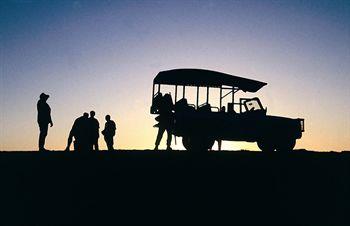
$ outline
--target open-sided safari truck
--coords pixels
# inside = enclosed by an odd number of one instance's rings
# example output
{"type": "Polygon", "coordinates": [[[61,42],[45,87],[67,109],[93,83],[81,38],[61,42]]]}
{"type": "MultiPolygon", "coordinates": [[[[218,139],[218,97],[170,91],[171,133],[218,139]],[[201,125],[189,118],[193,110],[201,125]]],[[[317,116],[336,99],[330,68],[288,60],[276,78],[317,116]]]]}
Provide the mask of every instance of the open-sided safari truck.
{"type": "Polygon", "coordinates": [[[292,150],[295,145],[296,139],[301,138],[304,127],[304,119],[294,119],[282,117],[266,115],[266,111],[257,97],[253,98],[240,98],[238,103],[234,101],[235,93],[239,91],[255,93],[268,83],[235,76],[218,72],[200,69],[176,69],[160,72],[154,79],[153,84],[151,114],[158,114],[157,100],[161,93],[161,85],[171,85],[175,86],[174,106],[173,110],[174,114],[172,125],[174,135],[182,137],[182,141],[185,148],[192,151],[207,150],[211,148],[216,140],[257,142],[259,148],[265,152],[271,152],[275,150],[282,151],[292,150]],[[219,107],[214,107],[209,104],[209,88],[218,88],[220,92],[219,107]],[[187,104],[186,93],[186,86],[193,86],[197,88],[196,105],[187,104]],[[199,87],[206,87],[206,103],[199,105],[199,87]],[[227,110],[222,105],[222,99],[231,94],[231,102],[227,104],[227,110]],[[182,98],[178,99],[178,87],[182,86],[182,98]],[[239,108],[239,112],[235,112],[235,105],[239,108]]]}

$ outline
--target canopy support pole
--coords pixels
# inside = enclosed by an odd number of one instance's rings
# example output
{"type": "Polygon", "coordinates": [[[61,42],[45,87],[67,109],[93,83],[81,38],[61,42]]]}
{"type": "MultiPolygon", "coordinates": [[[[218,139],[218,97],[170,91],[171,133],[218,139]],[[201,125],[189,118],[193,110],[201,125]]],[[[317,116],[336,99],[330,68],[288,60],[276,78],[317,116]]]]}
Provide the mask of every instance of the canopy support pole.
{"type": "Polygon", "coordinates": [[[234,103],[234,96],[235,90],[236,89],[232,88],[232,103],[234,103]]]}
{"type": "Polygon", "coordinates": [[[155,84],[153,84],[152,91],[152,106],[154,102],[154,96],[155,84]]]}
{"type": "Polygon", "coordinates": [[[242,99],[240,99],[239,105],[240,113],[242,113],[242,99]]]}
{"type": "Polygon", "coordinates": [[[233,109],[232,109],[234,113],[234,98],[235,89],[233,86],[232,91],[232,107],[233,109]]]}
{"type": "Polygon", "coordinates": [[[207,93],[206,104],[208,104],[209,100],[209,87],[207,85],[207,93]]]}
{"type": "Polygon", "coordinates": [[[229,91],[229,92],[222,96],[222,100],[223,99],[227,96],[233,92],[231,91],[229,91]]]}
{"type": "Polygon", "coordinates": [[[199,86],[197,86],[197,97],[196,104],[198,110],[199,96],[199,86]]]}
{"type": "Polygon", "coordinates": [[[185,86],[183,86],[183,98],[185,98],[185,86]]]}
{"type": "Polygon", "coordinates": [[[175,87],[175,104],[177,101],[177,84],[175,87]]]}
{"type": "Polygon", "coordinates": [[[222,104],[222,86],[220,86],[220,100],[219,107],[220,105],[220,110],[221,112],[222,104]]]}
{"type": "Polygon", "coordinates": [[[158,84],[158,94],[160,91],[160,84],[158,84]]]}

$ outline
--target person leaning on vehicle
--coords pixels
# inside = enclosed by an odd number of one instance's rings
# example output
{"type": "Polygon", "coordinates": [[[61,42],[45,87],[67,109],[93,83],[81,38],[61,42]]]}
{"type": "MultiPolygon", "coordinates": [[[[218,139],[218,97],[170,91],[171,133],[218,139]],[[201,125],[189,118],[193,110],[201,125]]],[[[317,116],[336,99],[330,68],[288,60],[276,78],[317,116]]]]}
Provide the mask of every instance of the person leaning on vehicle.
{"type": "Polygon", "coordinates": [[[159,116],[155,119],[160,122],[155,126],[158,127],[158,132],[155,144],[155,146],[154,150],[157,150],[163,135],[166,130],[167,132],[167,150],[172,150],[171,148],[172,134],[172,129],[173,121],[174,119],[172,109],[173,111],[174,105],[170,94],[165,94],[162,98],[159,105],[159,116]]]}

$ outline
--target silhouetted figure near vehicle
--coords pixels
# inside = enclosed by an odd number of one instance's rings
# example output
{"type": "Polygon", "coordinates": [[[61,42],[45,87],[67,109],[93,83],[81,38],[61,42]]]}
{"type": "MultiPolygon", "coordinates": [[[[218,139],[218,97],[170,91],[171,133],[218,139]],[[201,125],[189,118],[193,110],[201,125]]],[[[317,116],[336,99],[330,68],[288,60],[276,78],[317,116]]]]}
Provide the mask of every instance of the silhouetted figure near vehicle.
{"type": "MultiPolygon", "coordinates": [[[[218,146],[218,151],[221,151],[222,141],[223,140],[219,139],[217,140],[218,146]]],[[[224,115],[226,111],[226,110],[225,106],[222,106],[220,110],[220,113],[221,111],[224,115]]],[[[233,107],[232,108],[233,110],[233,107]]]]}
{"type": "Polygon", "coordinates": [[[38,121],[40,131],[39,138],[38,147],[39,145],[39,151],[48,151],[48,150],[44,148],[45,142],[46,137],[48,132],[48,125],[49,123],[52,128],[53,124],[51,117],[51,109],[47,102],[48,97],[50,96],[46,94],[41,92],[39,101],[37,103],[37,109],[38,113],[37,118],[37,123],[38,121]]]}
{"type": "Polygon", "coordinates": [[[115,122],[110,119],[110,115],[106,115],[105,117],[106,121],[104,130],[100,132],[104,135],[104,139],[106,143],[107,147],[107,148],[109,151],[113,151],[114,149],[113,145],[114,145],[113,137],[115,136],[116,126],[115,122]]]}
{"type": "Polygon", "coordinates": [[[89,127],[89,114],[85,112],[82,116],[76,119],[73,124],[71,131],[70,131],[67,143],[66,151],[69,151],[72,140],[74,136],[74,150],[77,151],[88,151],[89,149],[89,135],[88,131],[89,127]]]}
{"type": "Polygon", "coordinates": [[[170,94],[165,94],[160,100],[158,108],[159,110],[159,116],[156,117],[156,120],[160,122],[154,127],[158,127],[158,132],[155,144],[155,146],[154,150],[157,150],[165,130],[167,131],[167,150],[172,150],[171,148],[172,134],[173,117],[173,113],[172,111],[174,107],[171,96],[170,94]]]}
{"type": "Polygon", "coordinates": [[[99,151],[98,141],[99,135],[99,123],[97,119],[95,117],[95,113],[94,111],[90,111],[89,126],[88,133],[89,131],[89,146],[91,150],[99,151]]]}

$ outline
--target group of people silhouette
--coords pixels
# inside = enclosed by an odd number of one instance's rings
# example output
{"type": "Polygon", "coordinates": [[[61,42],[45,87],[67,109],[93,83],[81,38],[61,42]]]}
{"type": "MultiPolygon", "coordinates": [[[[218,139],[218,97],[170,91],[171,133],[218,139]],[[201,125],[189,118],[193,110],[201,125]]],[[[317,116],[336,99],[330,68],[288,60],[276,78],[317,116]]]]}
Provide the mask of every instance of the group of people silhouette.
{"type": "MultiPolygon", "coordinates": [[[[90,110],[90,115],[86,112],[75,120],[69,134],[65,151],[69,151],[74,137],[74,151],[87,151],[92,150],[99,151],[98,141],[100,134],[99,130],[100,128],[98,120],[95,117],[95,112],[90,110]]],[[[157,109],[158,116],[154,119],[159,122],[153,127],[158,127],[158,131],[155,143],[155,148],[153,149],[157,151],[165,130],[167,133],[166,150],[172,150],[171,145],[173,132],[174,118],[174,112],[175,108],[192,108],[187,104],[187,100],[183,98],[174,105],[171,95],[169,93],[163,94],[159,92],[154,98],[154,105],[157,109]]],[[[44,147],[49,124],[52,128],[53,124],[51,117],[51,109],[47,102],[49,95],[42,93],[37,104],[38,116],[37,122],[38,122],[40,131],[39,138],[39,151],[48,151],[44,147]]],[[[111,151],[114,150],[114,138],[116,130],[116,123],[111,119],[110,115],[106,115],[104,120],[106,120],[104,129],[101,132],[104,137],[105,143],[106,141],[107,150],[111,151]]],[[[219,149],[221,151],[221,140],[217,140],[219,149]]]]}
{"type": "MultiPolygon", "coordinates": [[[[69,151],[74,137],[74,151],[87,151],[92,150],[99,151],[99,147],[98,143],[100,126],[98,121],[95,117],[95,112],[90,110],[90,118],[88,113],[85,112],[83,115],[75,120],[69,134],[66,149],[64,150],[69,151]]],[[[49,151],[44,147],[48,129],[48,125],[53,126],[51,115],[51,109],[47,102],[49,95],[42,93],[39,100],[37,104],[38,117],[37,120],[39,127],[40,131],[39,138],[39,151],[49,151]]],[[[116,128],[115,122],[111,119],[110,115],[106,115],[105,118],[106,121],[104,129],[101,132],[104,137],[108,150],[110,151],[114,150],[114,139],[116,128]]]]}
{"type": "MultiPolygon", "coordinates": [[[[67,143],[66,151],[69,151],[73,139],[74,137],[74,150],[78,151],[82,151],[91,150],[99,151],[98,138],[99,140],[99,123],[95,116],[95,112],[91,110],[89,118],[89,114],[85,112],[81,117],[77,118],[74,122],[71,130],[70,131],[67,143]]],[[[107,145],[108,150],[114,150],[113,143],[113,138],[115,134],[116,126],[114,122],[110,119],[110,115],[106,115],[105,120],[106,118],[105,129],[101,133],[103,134],[107,145]]]]}

